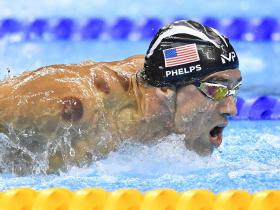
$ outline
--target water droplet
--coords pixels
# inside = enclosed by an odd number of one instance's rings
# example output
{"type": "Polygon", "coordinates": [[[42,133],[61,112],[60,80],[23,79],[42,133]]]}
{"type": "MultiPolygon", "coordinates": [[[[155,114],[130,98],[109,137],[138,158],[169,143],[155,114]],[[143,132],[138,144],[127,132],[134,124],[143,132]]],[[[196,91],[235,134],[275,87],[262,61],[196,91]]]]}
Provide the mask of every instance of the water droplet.
{"type": "Polygon", "coordinates": [[[73,157],[75,156],[75,150],[72,148],[70,148],[70,156],[73,157]]]}

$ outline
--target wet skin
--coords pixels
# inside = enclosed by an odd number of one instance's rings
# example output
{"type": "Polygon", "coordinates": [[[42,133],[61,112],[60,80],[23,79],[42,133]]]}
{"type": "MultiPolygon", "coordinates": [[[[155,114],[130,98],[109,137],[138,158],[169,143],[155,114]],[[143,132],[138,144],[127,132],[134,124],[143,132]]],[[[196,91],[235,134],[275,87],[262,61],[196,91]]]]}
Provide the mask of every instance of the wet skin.
{"type": "MultiPolygon", "coordinates": [[[[173,133],[185,134],[186,147],[203,155],[210,154],[214,147],[208,132],[216,126],[227,126],[227,116],[236,114],[235,100],[231,95],[220,101],[214,101],[205,96],[193,85],[189,85],[179,88],[156,88],[145,84],[136,76],[143,66],[144,57],[140,55],[131,57],[121,61],[101,63],[87,62],[77,65],[54,65],[41,68],[0,82],[0,131],[6,135],[10,141],[19,146],[12,154],[7,156],[13,161],[20,156],[27,159],[26,167],[21,168],[17,173],[29,173],[33,160],[24,152],[28,151],[38,156],[47,151],[48,167],[46,172],[53,172],[60,168],[73,165],[82,166],[105,156],[111,151],[115,150],[121,142],[128,139],[145,143],[154,143],[160,138],[173,133]]],[[[234,86],[241,79],[240,70],[227,70],[207,76],[204,80],[222,80],[224,85],[225,81],[229,87],[234,86]]]]}
{"type": "MultiPolygon", "coordinates": [[[[200,154],[205,155],[210,154],[213,150],[214,146],[219,146],[214,144],[211,141],[210,131],[216,126],[223,127],[227,126],[228,122],[227,117],[236,115],[236,105],[234,96],[226,96],[223,100],[219,101],[214,100],[207,97],[198,90],[196,86],[191,85],[180,88],[177,92],[176,102],[175,123],[176,132],[185,134],[185,138],[186,146],[200,154]]],[[[228,88],[233,88],[237,83],[241,81],[241,74],[239,70],[229,70],[231,69],[219,72],[210,75],[203,79],[203,81],[220,81],[221,84],[227,84],[228,88]]],[[[220,141],[216,144],[222,143],[220,141]]]]}

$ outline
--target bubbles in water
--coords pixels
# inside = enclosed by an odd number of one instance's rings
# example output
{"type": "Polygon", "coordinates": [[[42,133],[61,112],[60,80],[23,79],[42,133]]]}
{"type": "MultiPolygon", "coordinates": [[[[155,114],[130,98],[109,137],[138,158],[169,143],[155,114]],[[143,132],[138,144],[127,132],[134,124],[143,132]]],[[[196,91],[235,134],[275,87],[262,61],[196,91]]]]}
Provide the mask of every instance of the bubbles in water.
{"type": "Polygon", "coordinates": [[[0,164],[1,172],[18,174],[21,175],[27,175],[34,174],[45,173],[48,167],[47,160],[47,156],[45,152],[41,153],[37,153],[29,150],[28,145],[25,147],[21,145],[22,143],[12,140],[7,136],[1,133],[0,138],[0,164]]]}
{"type": "Polygon", "coordinates": [[[72,148],[70,148],[70,156],[73,157],[75,156],[75,150],[72,148]]]}

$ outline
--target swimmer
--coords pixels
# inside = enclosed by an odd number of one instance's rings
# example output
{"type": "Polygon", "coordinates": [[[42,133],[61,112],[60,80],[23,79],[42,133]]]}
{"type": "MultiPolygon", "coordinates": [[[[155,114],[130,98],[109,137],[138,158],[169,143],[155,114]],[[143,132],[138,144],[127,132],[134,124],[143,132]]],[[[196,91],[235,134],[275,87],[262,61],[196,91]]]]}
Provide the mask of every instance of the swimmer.
{"type": "Polygon", "coordinates": [[[52,172],[67,166],[82,166],[97,158],[105,157],[110,151],[114,151],[120,143],[126,140],[137,141],[143,143],[154,143],[158,139],[173,133],[184,135],[186,148],[194,151],[201,155],[208,155],[223,142],[222,132],[228,123],[227,117],[235,115],[237,111],[235,102],[237,93],[241,83],[241,74],[238,68],[239,62],[235,51],[227,38],[214,29],[193,21],[181,20],[162,27],[154,37],[145,56],[141,55],[132,56],[124,60],[111,62],[95,62],[89,61],[74,65],[51,65],[10,78],[0,82],[0,132],[6,135],[13,145],[17,145],[8,158],[20,158],[28,160],[26,168],[22,167],[20,173],[25,170],[33,160],[29,154],[45,154],[48,159],[48,172],[52,172]]]}

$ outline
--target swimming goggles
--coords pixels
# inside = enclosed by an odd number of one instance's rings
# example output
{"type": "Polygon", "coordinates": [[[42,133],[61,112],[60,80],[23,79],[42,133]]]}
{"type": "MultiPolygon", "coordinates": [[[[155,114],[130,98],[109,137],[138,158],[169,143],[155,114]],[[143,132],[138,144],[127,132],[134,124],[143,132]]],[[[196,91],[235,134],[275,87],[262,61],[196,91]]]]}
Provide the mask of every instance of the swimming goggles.
{"type": "Polygon", "coordinates": [[[228,96],[233,96],[235,99],[236,97],[239,89],[241,85],[241,82],[240,82],[231,89],[230,89],[225,85],[215,83],[203,82],[197,82],[197,84],[195,84],[200,91],[204,94],[211,99],[219,101],[222,100],[228,96]]]}

